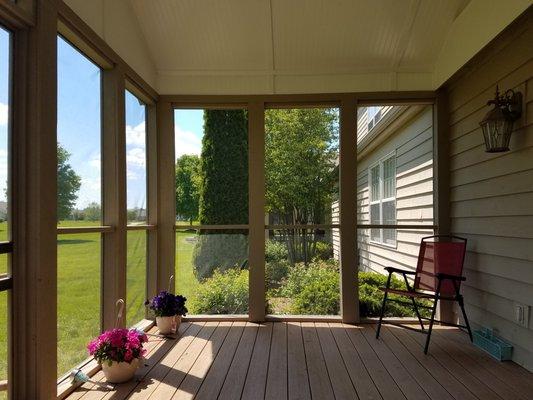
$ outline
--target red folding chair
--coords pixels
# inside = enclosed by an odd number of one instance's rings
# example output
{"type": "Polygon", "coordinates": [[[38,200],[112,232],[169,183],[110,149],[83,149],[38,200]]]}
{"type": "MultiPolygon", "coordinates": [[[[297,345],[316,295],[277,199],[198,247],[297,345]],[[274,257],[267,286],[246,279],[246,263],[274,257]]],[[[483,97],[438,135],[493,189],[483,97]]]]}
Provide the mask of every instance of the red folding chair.
{"type": "Polygon", "coordinates": [[[467,240],[459,237],[447,235],[437,235],[423,238],[421,242],[416,272],[390,267],[385,268],[389,273],[386,287],[382,288],[384,295],[379,322],[375,338],[379,338],[380,331],[387,301],[399,303],[413,307],[422,329],[414,329],[427,335],[424,353],[427,354],[434,322],[438,322],[445,325],[455,326],[467,329],[472,342],[472,334],[464,306],[463,297],[460,293],[460,283],[466,279],[462,274],[467,240]],[[436,308],[439,300],[457,301],[459,305],[466,325],[446,323],[435,319],[436,308]],[[403,276],[406,286],[406,290],[390,288],[392,273],[397,273],[403,276]],[[411,299],[411,303],[388,298],[388,293],[407,297],[411,299]],[[425,318],[420,315],[419,308],[426,308],[431,310],[431,318],[425,318]],[[433,300],[432,306],[419,305],[415,299],[424,299],[433,300]],[[414,275],[414,283],[411,287],[407,278],[408,275],[414,275]],[[424,325],[423,320],[429,321],[428,330],[424,325]]]}

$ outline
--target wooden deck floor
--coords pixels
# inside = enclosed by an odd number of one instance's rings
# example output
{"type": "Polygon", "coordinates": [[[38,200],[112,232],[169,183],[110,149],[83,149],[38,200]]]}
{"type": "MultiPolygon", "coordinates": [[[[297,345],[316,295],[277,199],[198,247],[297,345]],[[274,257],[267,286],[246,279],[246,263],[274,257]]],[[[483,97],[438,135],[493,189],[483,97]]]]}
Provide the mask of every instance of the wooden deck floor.
{"type": "MultiPolygon", "coordinates": [[[[469,343],[466,334],[454,329],[437,328],[433,335],[429,356],[424,356],[422,349],[423,335],[396,327],[384,327],[381,340],[375,340],[374,325],[349,326],[335,323],[269,323],[262,325],[240,322],[195,322],[181,324],[178,340],[166,340],[150,335],[146,365],[138,371],[136,380],[116,386],[114,391],[103,391],[91,384],[86,384],[70,395],[68,399],[214,399],[366,399],[454,399],[458,400],[533,399],[533,375],[512,362],[498,363],[469,343]]],[[[93,379],[104,379],[100,371],[93,379]]]]}

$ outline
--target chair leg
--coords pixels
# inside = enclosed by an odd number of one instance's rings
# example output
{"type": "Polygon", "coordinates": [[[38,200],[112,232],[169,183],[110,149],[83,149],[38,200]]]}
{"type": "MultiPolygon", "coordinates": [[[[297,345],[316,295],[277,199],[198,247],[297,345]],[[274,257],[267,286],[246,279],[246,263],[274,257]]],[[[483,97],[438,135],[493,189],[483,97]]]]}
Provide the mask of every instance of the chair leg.
{"type": "Polygon", "coordinates": [[[411,298],[415,312],[419,321],[421,328],[422,331],[426,330],[423,324],[423,320],[422,322],[421,316],[419,312],[418,307],[414,298],[412,296],[411,298]]]}
{"type": "Polygon", "coordinates": [[[382,304],[378,326],[376,332],[376,339],[380,338],[379,337],[381,327],[383,318],[385,311],[386,303],[388,294],[388,290],[390,286],[391,278],[392,273],[389,273],[388,280],[387,279],[386,289],[384,293],[383,303],[382,304]]]}
{"type": "Polygon", "coordinates": [[[438,301],[438,295],[435,295],[434,302],[434,303],[431,316],[428,329],[426,343],[425,342],[424,354],[427,354],[429,347],[430,340],[436,312],[438,301]]]}
{"type": "Polygon", "coordinates": [[[470,326],[466,313],[464,306],[464,302],[462,297],[459,297],[458,302],[462,312],[463,317],[465,321],[465,325],[466,325],[471,342],[473,342],[473,338],[470,326]]]}

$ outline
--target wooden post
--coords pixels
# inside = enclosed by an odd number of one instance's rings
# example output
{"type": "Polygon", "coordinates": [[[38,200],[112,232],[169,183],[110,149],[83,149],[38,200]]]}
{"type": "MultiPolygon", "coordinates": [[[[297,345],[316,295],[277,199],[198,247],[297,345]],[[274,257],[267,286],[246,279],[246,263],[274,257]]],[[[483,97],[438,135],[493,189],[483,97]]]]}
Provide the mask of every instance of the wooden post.
{"type": "MultiPolygon", "coordinates": [[[[171,102],[159,100],[156,105],[157,121],[157,159],[158,170],[157,190],[158,194],[157,217],[158,252],[158,265],[157,290],[167,289],[168,280],[175,270],[175,172],[174,127],[174,114],[171,102]]],[[[170,289],[174,291],[174,283],[170,289]]]]}
{"type": "MultiPolygon", "coordinates": [[[[115,227],[112,232],[103,233],[101,285],[102,291],[101,309],[102,329],[109,329],[115,327],[116,315],[116,301],[120,298],[125,299],[126,293],[126,259],[127,235],[126,228],[127,222],[126,199],[126,164],[125,141],[125,75],[119,67],[102,71],[102,138],[103,198],[103,224],[115,227]]],[[[121,324],[125,323],[124,317],[121,324]]]]}
{"type": "MultiPolygon", "coordinates": [[[[147,162],[147,224],[157,226],[158,222],[158,167],[157,146],[158,142],[157,137],[157,118],[156,107],[153,103],[146,105],[146,131],[147,135],[146,140],[147,162]]],[[[158,229],[147,230],[147,269],[146,284],[147,282],[146,294],[148,298],[155,296],[157,292],[158,260],[158,229]]]]}
{"type": "Polygon", "coordinates": [[[248,135],[249,169],[249,317],[250,321],[261,322],[265,320],[265,195],[265,147],[264,102],[251,102],[248,107],[249,129],[248,135]]]}
{"type": "Polygon", "coordinates": [[[341,101],[340,116],[340,233],[340,259],[341,281],[341,315],[344,323],[355,323],[359,321],[358,279],[357,274],[358,267],[357,250],[357,133],[357,102],[355,97],[347,97],[341,101]]]}
{"type": "Polygon", "coordinates": [[[13,208],[12,231],[14,244],[13,263],[13,289],[10,298],[12,322],[10,345],[12,351],[9,380],[10,398],[23,399],[56,398],[57,354],[55,347],[57,340],[57,238],[56,234],[57,152],[57,2],[53,0],[43,0],[35,3],[37,18],[36,25],[25,31],[17,31],[14,36],[13,57],[13,127],[12,136],[14,165],[12,192],[13,208]]]}
{"type": "MultiPolygon", "coordinates": [[[[450,204],[450,151],[448,117],[448,101],[446,93],[442,90],[438,90],[433,110],[433,163],[434,193],[434,224],[438,227],[436,233],[445,235],[451,233],[450,204]]],[[[454,323],[456,318],[454,311],[454,302],[446,301],[439,302],[438,317],[441,321],[454,323]]]]}

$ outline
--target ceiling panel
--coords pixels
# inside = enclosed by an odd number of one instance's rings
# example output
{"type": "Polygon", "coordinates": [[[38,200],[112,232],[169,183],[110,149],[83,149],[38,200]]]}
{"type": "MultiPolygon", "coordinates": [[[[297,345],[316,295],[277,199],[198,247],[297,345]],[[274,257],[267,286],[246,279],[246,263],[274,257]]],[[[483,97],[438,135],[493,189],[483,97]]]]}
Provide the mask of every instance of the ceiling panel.
{"type": "Polygon", "coordinates": [[[229,70],[259,70],[271,68],[270,2],[261,0],[231,0],[227,1],[213,0],[161,0],[155,1],[131,0],[147,42],[151,49],[153,58],[159,70],[165,71],[174,70],[212,71],[229,70]]]}
{"type": "Polygon", "coordinates": [[[274,56],[276,70],[303,70],[308,68],[331,71],[387,71],[392,69],[397,55],[401,50],[402,38],[408,30],[417,1],[413,0],[376,0],[372,1],[326,0],[272,0],[274,28],[274,56]]]}

